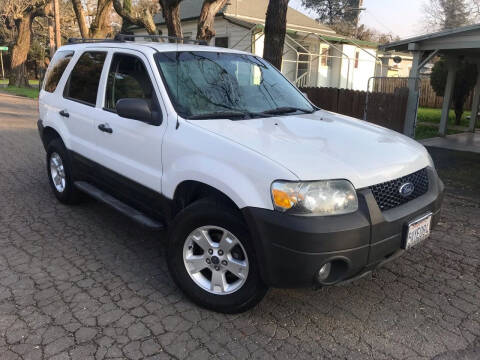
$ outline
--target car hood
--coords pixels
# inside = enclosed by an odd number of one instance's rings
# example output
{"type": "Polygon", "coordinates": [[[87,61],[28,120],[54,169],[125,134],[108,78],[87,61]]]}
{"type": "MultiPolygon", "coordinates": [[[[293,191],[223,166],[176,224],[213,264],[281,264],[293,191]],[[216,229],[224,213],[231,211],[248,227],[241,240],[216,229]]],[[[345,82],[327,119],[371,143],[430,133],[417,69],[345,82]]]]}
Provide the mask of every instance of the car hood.
{"type": "Polygon", "coordinates": [[[397,132],[363,121],[327,111],[321,110],[311,114],[272,117],[259,119],[239,120],[218,119],[212,120],[189,120],[190,123],[238,143],[286,167],[301,180],[348,179],[357,189],[391,180],[408,174],[430,165],[430,159],[426,150],[421,144],[397,132]]]}

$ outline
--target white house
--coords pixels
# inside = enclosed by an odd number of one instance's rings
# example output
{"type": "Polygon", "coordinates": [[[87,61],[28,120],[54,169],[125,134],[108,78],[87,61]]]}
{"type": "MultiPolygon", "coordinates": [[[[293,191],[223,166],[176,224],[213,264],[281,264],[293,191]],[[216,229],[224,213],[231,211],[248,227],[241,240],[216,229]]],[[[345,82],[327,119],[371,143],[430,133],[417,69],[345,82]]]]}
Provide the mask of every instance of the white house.
{"type": "MultiPolygon", "coordinates": [[[[368,81],[376,72],[381,73],[382,63],[377,56],[377,44],[350,39],[336,34],[333,30],[296,10],[289,7],[287,14],[287,28],[282,65],[282,73],[299,87],[308,86],[347,88],[357,90],[367,90],[368,81]]],[[[262,56],[263,52],[265,15],[269,0],[230,0],[227,4],[216,16],[214,26],[217,34],[210,44],[217,46],[227,47],[250,52],[262,56]]],[[[180,12],[184,37],[189,38],[196,38],[197,23],[203,1],[199,0],[183,0],[180,6],[180,12]]],[[[163,34],[167,33],[165,23],[161,14],[156,14],[153,19],[163,34]]],[[[132,29],[136,35],[146,34],[145,29],[132,29]]]]}

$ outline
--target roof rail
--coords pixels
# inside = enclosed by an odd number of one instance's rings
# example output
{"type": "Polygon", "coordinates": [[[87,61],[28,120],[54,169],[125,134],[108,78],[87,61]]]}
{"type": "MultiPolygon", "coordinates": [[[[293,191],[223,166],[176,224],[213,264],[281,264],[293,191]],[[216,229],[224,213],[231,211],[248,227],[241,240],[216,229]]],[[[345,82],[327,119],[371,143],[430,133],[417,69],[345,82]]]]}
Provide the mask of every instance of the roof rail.
{"type": "Polygon", "coordinates": [[[137,35],[121,34],[117,34],[114,39],[118,41],[135,41],[135,38],[145,39],[149,39],[155,41],[161,40],[162,42],[174,40],[170,42],[176,42],[193,43],[201,45],[208,45],[207,41],[203,40],[198,40],[187,38],[162,35],[137,35]]]}
{"type": "Polygon", "coordinates": [[[118,40],[111,38],[68,38],[68,44],[83,43],[88,43],[107,42],[117,42],[118,40]]]}
{"type": "Polygon", "coordinates": [[[113,38],[69,38],[68,41],[69,44],[82,43],[88,43],[111,42],[118,42],[135,41],[136,38],[144,39],[148,39],[152,41],[173,42],[179,43],[179,42],[199,44],[200,45],[208,45],[207,41],[203,40],[198,40],[187,38],[183,38],[171,36],[161,35],[138,35],[122,34],[118,34],[113,38]]]}

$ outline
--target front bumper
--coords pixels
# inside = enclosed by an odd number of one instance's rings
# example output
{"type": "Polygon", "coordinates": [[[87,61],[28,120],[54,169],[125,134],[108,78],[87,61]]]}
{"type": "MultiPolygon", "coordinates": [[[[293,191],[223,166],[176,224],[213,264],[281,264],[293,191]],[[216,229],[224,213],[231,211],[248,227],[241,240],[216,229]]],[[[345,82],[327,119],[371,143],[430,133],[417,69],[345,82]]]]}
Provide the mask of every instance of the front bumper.
{"type": "Polygon", "coordinates": [[[444,186],[434,169],[428,168],[429,186],[427,193],[407,203],[383,212],[379,208],[369,188],[358,191],[359,210],[355,213],[343,215],[323,217],[310,217],[289,215],[270,210],[257,208],[244,208],[243,213],[253,237],[262,277],[266,284],[277,287],[298,287],[316,284],[316,275],[323,264],[332,262],[332,275],[321,285],[329,285],[355,278],[399,256],[403,251],[407,224],[427,213],[433,213],[432,226],[436,225],[439,219],[444,190],[444,186]]]}

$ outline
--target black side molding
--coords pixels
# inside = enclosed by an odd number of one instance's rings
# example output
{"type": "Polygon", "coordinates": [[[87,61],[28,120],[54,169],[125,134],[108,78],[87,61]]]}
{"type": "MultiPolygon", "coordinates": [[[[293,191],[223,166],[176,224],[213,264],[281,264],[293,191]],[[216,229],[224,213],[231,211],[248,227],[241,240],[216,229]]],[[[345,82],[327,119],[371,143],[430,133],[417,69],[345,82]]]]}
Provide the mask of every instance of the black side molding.
{"type": "Polygon", "coordinates": [[[157,230],[161,230],[165,228],[164,224],[158,221],[151,218],[139,211],[124,203],[112,196],[99,189],[93,185],[87,182],[82,181],[78,181],[73,183],[79,190],[104,203],[108,205],[114,209],[127,216],[136,222],[140,224],[149,228],[157,230]]]}

